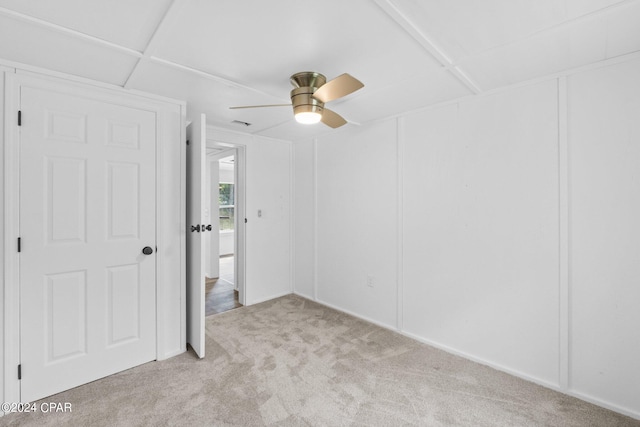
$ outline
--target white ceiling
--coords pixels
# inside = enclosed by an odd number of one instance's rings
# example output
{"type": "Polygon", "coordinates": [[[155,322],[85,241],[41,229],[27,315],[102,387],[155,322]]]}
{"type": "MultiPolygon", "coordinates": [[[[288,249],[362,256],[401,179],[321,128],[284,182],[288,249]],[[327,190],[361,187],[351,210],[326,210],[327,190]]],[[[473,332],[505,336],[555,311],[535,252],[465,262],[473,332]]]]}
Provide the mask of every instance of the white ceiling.
{"type": "Polygon", "coordinates": [[[323,125],[306,126],[295,123],[290,107],[229,111],[228,106],[282,103],[289,103],[290,75],[299,71],[318,71],[330,79],[346,71],[361,80],[366,88],[330,104],[331,108],[349,120],[352,126],[400,114],[406,111],[585,66],[640,51],[640,0],[326,0],[315,2],[307,0],[217,0],[0,0],[0,58],[41,67],[130,88],[188,101],[188,115],[205,112],[209,122],[227,128],[283,139],[296,139],[334,131],[323,125]],[[253,124],[249,127],[231,123],[234,119],[253,124]]]}

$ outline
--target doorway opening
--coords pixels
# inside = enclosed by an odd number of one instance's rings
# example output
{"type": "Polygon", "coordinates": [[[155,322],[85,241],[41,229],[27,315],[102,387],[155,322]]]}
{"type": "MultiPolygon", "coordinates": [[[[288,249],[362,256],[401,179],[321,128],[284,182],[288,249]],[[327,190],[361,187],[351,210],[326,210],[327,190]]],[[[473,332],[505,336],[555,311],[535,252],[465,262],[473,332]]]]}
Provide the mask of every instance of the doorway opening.
{"type": "Polygon", "coordinates": [[[205,235],[206,260],[205,311],[206,316],[220,313],[243,306],[242,280],[244,268],[240,251],[238,250],[243,222],[239,222],[238,218],[244,219],[244,215],[238,216],[242,209],[243,190],[242,186],[243,178],[242,163],[238,157],[239,148],[232,148],[215,144],[207,144],[206,176],[207,180],[206,193],[207,191],[205,215],[211,225],[211,232],[205,235]]]}

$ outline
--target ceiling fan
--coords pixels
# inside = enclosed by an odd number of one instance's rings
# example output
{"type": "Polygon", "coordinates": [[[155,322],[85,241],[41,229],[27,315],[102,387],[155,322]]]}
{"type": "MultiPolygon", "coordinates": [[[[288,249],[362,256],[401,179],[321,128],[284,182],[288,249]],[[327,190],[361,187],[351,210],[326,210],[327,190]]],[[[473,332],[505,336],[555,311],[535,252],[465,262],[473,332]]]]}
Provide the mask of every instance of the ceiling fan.
{"type": "Polygon", "coordinates": [[[294,116],[299,123],[310,124],[321,122],[333,128],[340,127],[348,122],[338,114],[324,107],[324,103],[343,97],[356,91],[365,86],[360,81],[350,75],[345,73],[327,82],[325,76],[316,72],[300,72],[290,76],[290,81],[294,88],[290,94],[292,104],[280,104],[245,106],[229,107],[235,109],[269,107],[293,106],[294,116]]]}

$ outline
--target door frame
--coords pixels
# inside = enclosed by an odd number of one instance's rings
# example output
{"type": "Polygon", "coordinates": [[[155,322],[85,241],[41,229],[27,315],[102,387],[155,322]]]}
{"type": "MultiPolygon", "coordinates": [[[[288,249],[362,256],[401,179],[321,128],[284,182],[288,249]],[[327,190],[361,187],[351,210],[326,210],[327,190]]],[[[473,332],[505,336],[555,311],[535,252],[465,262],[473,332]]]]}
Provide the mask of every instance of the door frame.
{"type": "MultiPolygon", "coordinates": [[[[246,305],[247,296],[246,277],[246,228],[244,220],[246,217],[246,146],[243,144],[223,141],[219,138],[207,137],[206,147],[228,148],[226,155],[232,153],[235,157],[234,163],[235,189],[235,218],[236,220],[234,234],[234,280],[238,292],[239,304],[246,305]]],[[[206,135],[210,135],[209,131],[206,135]]]]}
{"type": "Polygon", "coordinates": [[[100,84],[94,85],[84,80],[57,77],[30,71],[17,70],[5,74],[4,95],[4,172],[3,198],[4,228],[4,323],[3,362],[4,401],[21,402],[20,382],[17,375],[17,368],[20,363],[20,259],[16,248],[20,227],[19,191],[20,187],[19,176],[20,158],[19,153],[20,129],[17,125],[21,86],[31,86],[47,90],[152,112],[156,114],[156,163],[155,167],[156,199],[156,243],[159,249],[156,254],[156,360],[162,360],[186,351],[186,283],[185,246],[184,242],[186,218],[185,207],[186,145],[180,144],[185,141],[185,116],[186,106],[185,102],[139,93],[133,93],[114,86],[100,84]],[[164,207],[176,205],[176,197],[181,201],[179,208],[167,211],[164,207]],[[165,255],[162,249],[173,245],[173,255],[165,255]],[[175,230],[176,221],[180,223],[179,230],[175,230]],[[161,277],[169,275],[171,279],[161,277]]]}
{"type": "Polygon", "coordinates": [[[209,211],[209,221],[212,226],[212,233],[208,234],[208,239],[205,243],[206,249],[206,264],[205,269],[206,273],[211,273],[215,271],[218,275],[214,274],[205,274],[210,278],[217,278],[219,275],[219,219],[214,221],[216,209],[219,205],[214,195],[215,187],[219,186],[219,160],[230,155],[235,155],[235,149],[220,148],[223,151],[211,152],[207,149],[210,147],[205,147],[206,151],[206,189],[207,193],[206,198],[207,202],[206,207],[209,211]],[[218,164],[216,176],[217,180],[213,181],[214,175],[214,164],[218,164]],[[217,244],[218,250],[215,250],[217,244]],[[217,232],[218,237],[215,238],[217,232]]]}

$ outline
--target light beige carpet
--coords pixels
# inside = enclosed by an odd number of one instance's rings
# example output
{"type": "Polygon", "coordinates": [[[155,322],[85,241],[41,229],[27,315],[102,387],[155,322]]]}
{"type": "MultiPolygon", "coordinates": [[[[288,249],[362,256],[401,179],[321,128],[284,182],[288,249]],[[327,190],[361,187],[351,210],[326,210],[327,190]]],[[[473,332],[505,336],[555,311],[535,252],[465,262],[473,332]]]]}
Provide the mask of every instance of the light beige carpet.
{"type": "Polygon", "coordinates": [[[149,426],[255,426],[266,425],[289,426],[390,426],[411,425],[434,426],[639,426],[640,422],[424,345],[408,338],[296,296],[287,297],[209,317],[207,321],[207,358],[199,360],[190,352],[162,362],[153,362],[48,398],[44,402],[71,402],[73,412],[60,414],[13,414],[0,418],[0,425],[149,426]]]}

